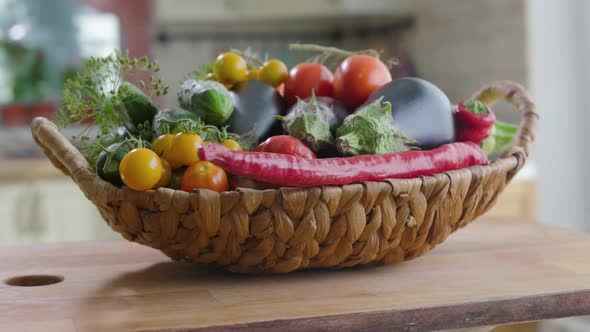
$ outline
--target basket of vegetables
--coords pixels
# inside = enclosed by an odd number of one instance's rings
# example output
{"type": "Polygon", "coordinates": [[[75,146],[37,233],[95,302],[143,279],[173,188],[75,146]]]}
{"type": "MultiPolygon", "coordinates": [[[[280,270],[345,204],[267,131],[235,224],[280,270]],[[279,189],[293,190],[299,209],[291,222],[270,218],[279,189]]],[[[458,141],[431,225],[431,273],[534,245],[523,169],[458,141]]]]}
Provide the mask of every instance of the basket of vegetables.
{"type": "Polygon", "coordinates": [[[198,68],[179,84],[177,107],[161,110],[155,102],[169,90],[157,77],[158,65],[146,58],[135,59],[119,52],[104,58],[90,58],[81,72],[65,84],[61,110],[52,121],[37,117],[32,124],[33,137],[54,165],[75,181],[88,199],[94,203],[109,226],[128,240],[158,249],[173,259],[220,267],[239,273],[284,273],[305,268],[341,268],[359,265],[397,263],[420,256],[488,210],[503,189],[524,164],[532,148],[538,117],[530,97],[520,85],[506,80],[485,85],[470,98],[453,105],[436,85],[418,78],[391,79],[389,68],[372,50],[353,52],[314,45],[292,45],[293,51],[314,52],[311,60],[288,69],[279,59],[262,60],[250,51],[222,53],[213,64],[198,68]],[[523,117],[519,128],[497,121],[489,106],[501,98],[511,102],[523,117]],[[65,138],[58,127],[81,126],[81,135],[65,138]],[[136,85],[129,83],[135,74],[136,85]]]}

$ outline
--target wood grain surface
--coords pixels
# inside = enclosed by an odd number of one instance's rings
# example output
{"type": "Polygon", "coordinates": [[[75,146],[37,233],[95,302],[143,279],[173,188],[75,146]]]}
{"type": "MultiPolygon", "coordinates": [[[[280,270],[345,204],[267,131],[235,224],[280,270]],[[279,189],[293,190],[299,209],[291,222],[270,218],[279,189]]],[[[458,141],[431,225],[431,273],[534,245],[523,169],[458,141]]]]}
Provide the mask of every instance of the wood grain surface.
{"type": "Polygon", "coordinates": [[[265,331],[275,330],[296,331],[335,331],[358,330],[423,331],[455,329],[590,314],[590,236],[571,231],[513,219],[481,220],[458,232],[431,253],[400,265],[327,271],[305,271],[282,275],[246,276],[171,262],[158,251],[123,241],[59,244],[28,247],[0,247],[0,281],[26,275],[51,275],[64,277],[63,281],[49,286],[21,287],[0,283],[0,331],[197,331],[203,329],[265,331]]]}

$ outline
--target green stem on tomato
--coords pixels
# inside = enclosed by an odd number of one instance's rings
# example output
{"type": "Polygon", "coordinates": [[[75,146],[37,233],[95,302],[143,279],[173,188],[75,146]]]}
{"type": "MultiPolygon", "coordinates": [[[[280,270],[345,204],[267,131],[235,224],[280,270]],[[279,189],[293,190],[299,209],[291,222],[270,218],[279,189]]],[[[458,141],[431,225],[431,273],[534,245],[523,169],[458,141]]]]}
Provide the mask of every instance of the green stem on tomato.
{"type": "Polygon", "coordinates": [[[263,60],[256,54],[250,50],[250,48],[245,49],[247,50],[231,49],[230,51],[235,53],[241,56],[246,60],[248,67],[249,68],[258,68],[262,66],[267,59],[263,60]]]}
{"type": "Polygon", "coordinates": [[[373,49],[368,49],[356,51],[349,51],[341,49],[335,47],[325,46],[314,44],[299,44],[295,43],[293,44],[289,44],[289,50],[294,51],[299,51],[312,52],[323,53],[335,56],[346,57],[357,54],[365,54],[370,55],[379,59],[380,53],[373,49]]]}

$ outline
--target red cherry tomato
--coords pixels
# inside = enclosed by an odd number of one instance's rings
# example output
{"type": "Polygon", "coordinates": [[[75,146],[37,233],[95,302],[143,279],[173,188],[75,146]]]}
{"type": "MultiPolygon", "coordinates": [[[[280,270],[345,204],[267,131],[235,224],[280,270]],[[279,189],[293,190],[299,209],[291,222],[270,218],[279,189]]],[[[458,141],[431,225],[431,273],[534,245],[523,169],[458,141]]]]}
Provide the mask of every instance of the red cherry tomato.
{"type": "Polygon", "coordinates": [[[368,55],[352,55],[342,62],[335,72],[333,85],[334,87],[334,97],[349,107],[355,108],[363,104],[371,94],[385,84],[392,80],[389,70],[385,64],[375,57],[368,55]]]}
{"type": "Polygon", "coordinates": [[[181,181],[181,190],[188,192],[192,192],[196,189],[209,189],[218,192],[228,191],[229,186],[227,176],[223,169],[207,161],[198,161],[190,166],[185,172],[181,181]]]}
{"type": "Polygon", "coordinates": [[[291,136],[285,135],[280,135],[276,136],[272,136],[262,143],[255,148],[255,151],[263,152],[267,152],[292,155],[310,159],[315,159],[316,157],[314,153],[303,143],[296,138],[291,136]]]}
{"type": "Polygon", "coordinates": [[[297,101],[297,97],[304,99],[310,97],[313,90],[316,96],[326,96],[331,97],[333,94],[333,85],[332,87],[333,75],[329,69],[322,65],[317,63],[300,63],[291,69],[289,73],[289,77],[286,82],[284,88],[284,96],[289,104],[293,104],[297,101]]]}
{"type": "Polygon", "coordinates": [[[280,85],[276,87],[276,91],[282,96],[280,97],[284,97],[284,93],[285,83],[284,83],[280,84],[280,85]]]}

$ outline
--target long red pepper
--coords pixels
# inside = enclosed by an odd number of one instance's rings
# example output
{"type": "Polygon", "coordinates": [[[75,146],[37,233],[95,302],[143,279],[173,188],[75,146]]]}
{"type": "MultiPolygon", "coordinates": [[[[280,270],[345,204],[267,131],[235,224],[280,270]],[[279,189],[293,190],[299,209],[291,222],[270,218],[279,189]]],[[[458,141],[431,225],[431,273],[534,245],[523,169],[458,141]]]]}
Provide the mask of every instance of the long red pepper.
{"type": "Polygon", "coordinates": [[[489,136],[491,135],[496,118],[494,113],[484,104],[480,101],[476,100],[465,100],[458,103],[457,108],[454,114],[456,137],[456,141],[464,142],[471,141],[469,142],[479,143],[489,136]]]}
{"type": "Polygon", "coordinates": [[[263,152],[245,152],[233,151],[217,143],[204,143],[199,150],[199,155],[201,160],[209,161],[223,168],[233,174],[279,185],[303,187],[327,185],[342,185],[367,181],[380,181],[392,178],[411,178],[430,175],[447,171],[465,168],[470,166],[487,164],[487,157],[477,144],[470,142],[458,142],[444,145],[434,150],[424,151],[410,151],[380,155],[365,155],[343,158],[309,159],[289,155],[263,152]]]}

